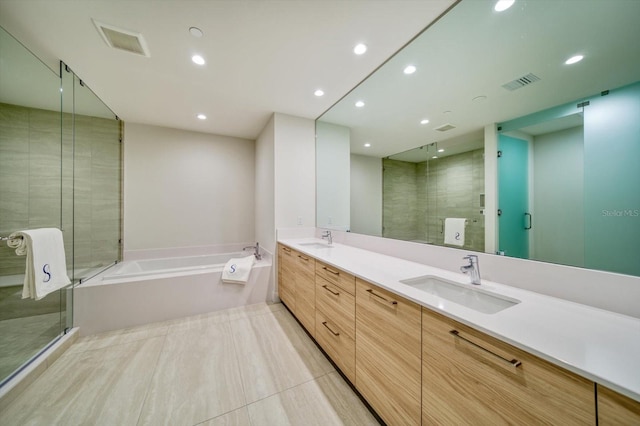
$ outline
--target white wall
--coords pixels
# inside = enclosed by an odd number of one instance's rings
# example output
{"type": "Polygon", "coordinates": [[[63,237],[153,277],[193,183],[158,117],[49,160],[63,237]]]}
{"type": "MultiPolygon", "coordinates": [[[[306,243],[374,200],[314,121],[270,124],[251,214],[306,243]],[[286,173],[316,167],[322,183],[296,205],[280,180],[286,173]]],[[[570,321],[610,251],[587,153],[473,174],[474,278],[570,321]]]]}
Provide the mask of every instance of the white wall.
{"type": "Polygon", "coordinates": [[[344,184],[350,180],[350,128],[323,122],[316,122],[316,129],[317,201],[317,226],[343,230],[350,230],[350,186],[344,184]]]}
{"type": "Polygon", "coordinates": [[[255,189],[255,141],[132,123],[126,123],[124,145],[124,251],[134,250],[226,244],[254,240],[255,189]]]}
{"type": "Polygon", "coordinates": [[[378,236],[382,236],[382,210],[383,206],[382,193],[383,178],[382,167],[382,159],[359,155],[351,155],[351,193],[350,198],[351,232],[378,236]]]}
{"type": "Polygon", "coordinates": [[[315,226],[316,209],[315,164],[315,125],[314,120],[277,113],[274,116],[274,157],[275,191],[274,195],[275,211],[275,228],[302,226],[306,227],[315,226]]]}
{"type": "Polygon", "coordinates": [[[275,145],[275,128],[274,117],[272,116],[256,141],[255,176],[255,226],[256,240],[268,251],[275,254],[276,247],[275,222],[275,185],[274,153],[275,145]]]}

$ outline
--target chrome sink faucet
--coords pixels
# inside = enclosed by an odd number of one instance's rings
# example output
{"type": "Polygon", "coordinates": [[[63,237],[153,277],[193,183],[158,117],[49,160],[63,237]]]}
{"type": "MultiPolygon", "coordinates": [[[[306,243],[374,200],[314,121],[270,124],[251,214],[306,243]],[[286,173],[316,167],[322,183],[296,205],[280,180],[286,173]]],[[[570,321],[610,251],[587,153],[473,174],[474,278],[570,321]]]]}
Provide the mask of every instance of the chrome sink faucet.
{"type": "Polygon", "coordinates": [[[322,240],[323,239],[327,238],[328,242],[328,245],[332,245],[332,234],[330,230],[327,230],[326,232],[325,230],[321,236],[322,240]]]}
{"type": "Polygon", "coordinates": [[[468,274],[471,280],[471,284],[477,285],[481,285],[481,279],[478,259],[477,255],[467,255],[462,259],[470,261],[469,263],[460,267],[460,271],[464,274],[468,274]]]}

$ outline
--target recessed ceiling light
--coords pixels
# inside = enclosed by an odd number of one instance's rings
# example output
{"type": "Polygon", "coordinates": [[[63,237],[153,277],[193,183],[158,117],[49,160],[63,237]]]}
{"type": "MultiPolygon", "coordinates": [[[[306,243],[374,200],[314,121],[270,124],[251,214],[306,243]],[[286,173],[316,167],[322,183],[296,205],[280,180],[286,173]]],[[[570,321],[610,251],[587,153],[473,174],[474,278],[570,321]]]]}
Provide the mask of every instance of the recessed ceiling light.
{"type": "Polygon", "coordinates": [[[501,12],[506,10],[509,8],[514,4],[515,0],[500,0],[498,1],[497,1],[494,7],[494,11],[501,12]]]}
{"type": "Polygon", "coordinates": [[[367,50],[367,46],[364,44],[360,43],[355,46],[353,50],[356,55],[360,55],[364,54],[367,50]]]}
{"type": "Polygon", "coordinates": [[[320,89],[319,89],[314,92],[314,94],[315,96],[320,97],[324,95],[324,91],[320,89]]]}
{"type": "Polygon", "coordinates": [[[189,30],[190,34],[194,37],[199,38],[203,36],[203,33],[199,28],[195,27],[190,27],[189,30]]]}
{"type": "Polygon", "coordinates": [[[420,124],[425,125],[423,124],[428,124],[429,122],[429,120],[428,119],[424,119],[420,121],[420,124]]]}
{"type": "Polygon", "coordinates": [[[357,107],[360,108],[366,105],[365,104],[363,101],[360,100],[355,103],[356,108],[357,107]]]}
{"type": "Polygon", "coordinates": [[[432,159],[437,159],[438,157],[439,156],[434,156],[436,155],[432,156],[432,159]]]}
{"type": "Polygon", "coordinates": [[[406,74],[413,74],[416,70],[417,69],[416,67],[412,65],[409,65],[405,67],[404,72],[406,74]]]}
{"type": "Polygon", "coordinates": [[[193,57],[192,55],[192,60],[195,64],[200,65],[204,65],[205,63],[205,61],[203,57],[199,55],[194,55],[193,57]]]}
{"type": "Polygon", "coordinates": [[[581,61],[584,58],[583,55],[576,55],[572,57],[565,61],[565,64],[569,65],[574,64],[581,61]]]}
{"type": "Polygon", "coordinates": [[[206,118],[207,118],[205,114],[199,114],[198,113],[197,118],[201,120],[206,120],[206,118]]]}
{"type": "Polygon", "coordinates": [[[442,152],[446,151],[445,150],[441,148],[442,149],[438,149],[438,152],[442,153],[442,152]]]}
{"type": "Polygon", "coordinates": [[[369,147],[372,145],[370,143],[366,143],[365,142],[364,147],[369,147]]]}

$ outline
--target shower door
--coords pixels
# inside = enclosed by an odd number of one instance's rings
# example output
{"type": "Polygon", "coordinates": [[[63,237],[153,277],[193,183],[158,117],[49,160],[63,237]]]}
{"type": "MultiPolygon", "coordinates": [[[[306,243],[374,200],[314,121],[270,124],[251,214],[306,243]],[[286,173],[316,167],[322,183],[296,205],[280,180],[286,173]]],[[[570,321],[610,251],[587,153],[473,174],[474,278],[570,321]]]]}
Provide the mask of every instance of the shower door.
{"type": "MultiPolygon", "coordinates": [[[[62,186],[72,164],[62,159],[65,155],[62,140],[60,77],[40,61],[0,27],[0,149],[0,236],[5,238],[14,231],[47,227],[63,229],[64,215],[62,186]]],[[[17,256],[14,249],[9,248],[5,241],[0,241],[0,383],[64,332],[66,326],[67,294],[65,290],[56,291],[39,300],[22,299],[22,290],[26,264],[24,256],[17,256]]]]}
{"type": "MultiPolygon", "coordinates": [[[[40,228],[59,228],[63,234],[68,276],[75,285],[121,259],[121,201],[122,197],[121,122],[111,110],[99,99],[69,67],[61,63],[56,71],[51,70],[9,34],[0,27],[0,146],[0,237],[5,238],[15,231],[40,228]]],[[[73,326],[73,286],[52,292],[40,300],[21,299],[26,263],[25,256],[19,256],[2,240],[0,244],[0,386],[73,326]]]]}

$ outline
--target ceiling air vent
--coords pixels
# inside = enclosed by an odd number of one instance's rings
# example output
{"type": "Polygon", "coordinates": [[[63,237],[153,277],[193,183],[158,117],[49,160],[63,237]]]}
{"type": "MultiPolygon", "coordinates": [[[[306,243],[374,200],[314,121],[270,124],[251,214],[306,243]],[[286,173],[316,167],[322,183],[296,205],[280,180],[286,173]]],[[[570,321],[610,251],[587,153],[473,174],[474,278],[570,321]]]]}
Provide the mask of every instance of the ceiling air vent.
{"type": "Polygon", "coordinates": [[[445,124],[443,125],[438,127],[433,130],[444,132],[455,128],[456,127],[450,124],[445,124]]]}
{"type": "Polygon", "coordinates": [[[145,40],[140,33],[137,33],[123,29],[94,20],[93,21],[100,34],[109,47],[148,57],[150,56],[145,40]]]}
{"type": "Polygon", "coordinates": [[[509,91],[513,91],[529,85],[540,80],[541,79],[534,74],[530,73],[524,76],[523,76],[501,86],[509,91]]]}

